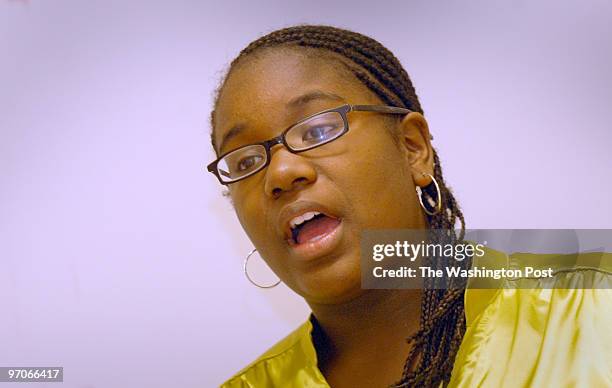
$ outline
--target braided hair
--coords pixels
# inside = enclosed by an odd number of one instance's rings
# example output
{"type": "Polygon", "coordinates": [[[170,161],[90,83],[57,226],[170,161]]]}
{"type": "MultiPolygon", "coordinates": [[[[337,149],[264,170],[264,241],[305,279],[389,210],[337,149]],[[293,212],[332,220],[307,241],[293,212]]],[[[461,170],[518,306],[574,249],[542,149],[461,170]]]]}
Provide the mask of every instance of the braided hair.
{"type": "MultiPolygon", "coordinates": [[[[405,108],[418,112],[423,113],[412,82],[397,58],[379,42],[362,34],[329,26],[313,25],[299,25],[272,32],[250,43],[231,63],[226,79],[239,62],[261,50],[285,46],[319,50],[323,53],[331,54],[340,61],[364,84],[386,104],[405,108]]],[[[455,358],[465,331],[465,318],[463,297],[464,291],[461,287],[442,289],[431,289],[425,288],[421,304],[420,329],[406,340],[413,344],[407,358],[401,378],[392,387],[436,387],[447,384],[450,378],[455,358]]],[[[452,193],[444,181],[438,155],[434,148],[434,175],[440,190],[442,205],[442,210],[435,215],[426,215],[430,229],[453,230],[457,220],[461,223],[460,236],[452,239],[462,241],[465,229],[465,219],[452,193]]],[[[221,89],[225,81],[223,81],[215,99],[214,107],[216,108],[221,89]]],[[[213,110],[211,117],[212,129],[215,127],[213,110]]],[[[211,141],[216,151],[214,138],[211,133],[211,141]]]]}

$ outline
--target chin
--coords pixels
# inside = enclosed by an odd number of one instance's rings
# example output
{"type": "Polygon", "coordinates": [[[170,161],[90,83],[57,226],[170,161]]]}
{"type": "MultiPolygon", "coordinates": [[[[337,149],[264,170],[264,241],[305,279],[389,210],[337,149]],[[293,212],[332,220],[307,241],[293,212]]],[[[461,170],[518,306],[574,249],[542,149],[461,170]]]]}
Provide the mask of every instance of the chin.
{"type": "Polygon", "coordinates": [[[303,297],[307,303],[326,304],[339,304],[349,302],[362,294],[364,290],[361,287],[361,275],[359,263],[348,259],[346,260],[336,260],[327,265],[323,265],[301,273],[296,275],[294,291],[303,297]]]}

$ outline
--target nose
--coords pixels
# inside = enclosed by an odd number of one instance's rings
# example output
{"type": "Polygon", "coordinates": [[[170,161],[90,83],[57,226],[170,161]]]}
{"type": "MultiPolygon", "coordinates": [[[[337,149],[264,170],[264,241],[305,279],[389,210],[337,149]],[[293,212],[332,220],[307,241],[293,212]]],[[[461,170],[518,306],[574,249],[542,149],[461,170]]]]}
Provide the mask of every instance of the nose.
{"type": "Polygon", "coordinates": [[[266,172],[264,188],[266,195],[276,199],[284,192],[295,190],[308,185],[316,181],[317,175],[316,171],[310,160],[302,154],[296,154],[292,153],[279,143],[270,149],[270,155],[271,159],[266,172]],[[273,148],[277,148],[276,152],[273,148]]]}

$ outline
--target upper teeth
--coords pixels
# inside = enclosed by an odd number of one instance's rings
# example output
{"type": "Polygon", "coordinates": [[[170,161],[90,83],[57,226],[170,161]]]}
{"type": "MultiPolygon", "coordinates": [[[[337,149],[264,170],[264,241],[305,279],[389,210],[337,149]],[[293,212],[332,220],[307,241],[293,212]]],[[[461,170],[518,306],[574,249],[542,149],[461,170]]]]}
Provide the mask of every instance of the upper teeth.
{"type": "Polygon", "coordinates": [[[290,225],[291,229],[292,229],[306,221],[307,221],[322,213],[314,211],[309,212],[303,214],[303,215],[295,217],[294,218],[290,220],[290,225]]]}

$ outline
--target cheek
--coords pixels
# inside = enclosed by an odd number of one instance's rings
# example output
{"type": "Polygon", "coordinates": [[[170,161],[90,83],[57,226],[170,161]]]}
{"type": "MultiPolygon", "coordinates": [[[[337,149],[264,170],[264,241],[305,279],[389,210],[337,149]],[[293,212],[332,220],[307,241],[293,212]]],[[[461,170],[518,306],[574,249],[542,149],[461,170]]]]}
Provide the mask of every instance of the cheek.
{"type": "Polygon", "coordinates": [[[241,194],[233,195],[234,209],[243,228],[251,240],[254,242],[261,240],[261,234],[265,232],[262,227],[263,223],[262,204],[261,196],[255,195],[251,191],[239,189],[235,191],[241,194]]]}
{"type": "Polygon", "coordinates": [[[356,142],[346,156],[346,160],[335,165],[344,167],[337,169],[333,179],[350,202],[356,217],[356,221],[362,224],[362,228],[371,227],[387,227],[391,228],[402,227],[415,227],[415,220],[418,220],[418,209],[414,206],[416,198],[409,165],[390,137],[372,137],[366,142],[356,142]]]}
{"type": "Polygon", "coordinates": [[[233,196],[234,203],[236,204],[235,209],[237,216],[244,230],[251,241],[258,250],[259,254],[273,267],[277,267],[274,262],[274,258],[283,257],[279,252],[279,244],[276,242],[282,242],[274,225],[268,221],[269,217],[266,212],[267,208],[263,194],[259,193],[262,189],[258,191],[250,191],[247,193],[233,196]]]}
{"type": "Polygon", "coordinates": [[[258,208],[258,202],[254,195],[247,195],[248,191],[241,188],[234,188],[232,191],[232,200],[236,214],[244,230],[247,234],[250,240],[254,242],[258,239],[257,232],[258,216],[256,211],[258,208]]]}

